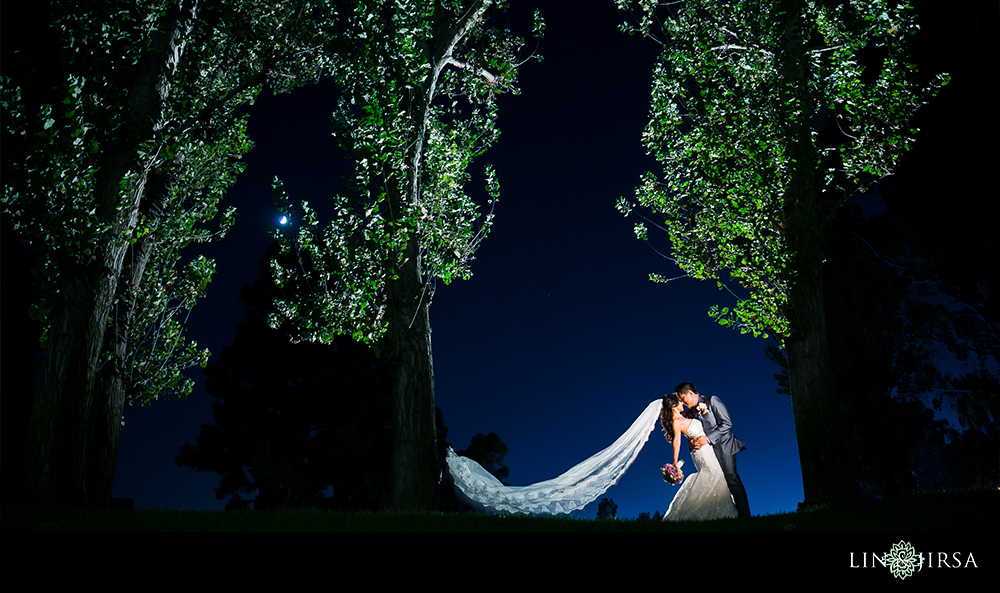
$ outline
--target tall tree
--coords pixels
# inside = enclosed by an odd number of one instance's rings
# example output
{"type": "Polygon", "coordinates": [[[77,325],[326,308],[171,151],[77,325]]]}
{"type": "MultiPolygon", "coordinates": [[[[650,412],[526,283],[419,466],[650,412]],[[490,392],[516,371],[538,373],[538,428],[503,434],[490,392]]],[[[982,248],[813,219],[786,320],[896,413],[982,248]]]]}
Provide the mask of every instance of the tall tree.
{"type": "MultiPolygon", "coordinates": [[[[836,400],[823,292],[824,263],[834,214],[850,199],[890,172],[912,139],[911,119],[918,106],[947,79],[917,80],[909,56],[909,43],[917,28],[912,8],[879,0],[853,2],[784,0],[737,2],[689,0],[682,3],[638,3],[636,25],[623,27],[654,38],[664,46],[663,59],[655,68],[650,121],[642,139],[665,167],[662,180],[648,173],[637,192],[637,203],[664,215],[663,226],[670,235],[675,261],[691,278],[738,282],[743,294],[734,307],[713,307],[710,312],[720,323],[754,335],[776,335],[787,352],[789,380],[807,506],[862,495],[838,446],[847,421],[836,400]]],[[[637,204],[621,198],[619,208],[627,215],[637,204]]],[[[637,236],[646,237],[645,225],[636,225],[637,236]]],[[[628,8],[632,2],[618,0],[619,7],[628,8]]]]}
{"type": "MultiPolygon", "coordinates": [[[[923,386],[941,376],[933,352],[902,323],[914,296],[910,284],[897,267],[887,265],[876,256],[863,236],[889,237],[887,218],[863,216],[859,205],[852,204],[841,208],[833,223],[824,266],[823,287],[827,324],[836,330],[829,333],[829,344],[833,365],[831,378],[837,398],[834,404],[842,420],[839,454],[850,460],[853,469],[851,477],[870,496],[887,496],[912,490],[917,486],[912,473],[912,458],[924,441],[939,436],[931,409],[922,402],[923,386]],[[880,446],[872,448],[868,434],[880,434],[880,446]]],[[[787,371],[785,353],[771,345],[769,355],[787,371]]],[[[787,373],[779,380],[787,387],[787,373]]]]}
{"type": "MultiPolygon", "coordinates": [[[[918,394],[930,394],[933,407],[939,410],[946,406],[956,411],[962,430],[980,432],[989,444],[989,451],[1000,449],[1000,432],[997,421],[1000,417],[1000,310],[994,297],[1000,289],[1000,247],[995,238],[996,221],[1000,215],[1000,202],[991,199],[983,200],[976,181],[965,181],[941,190],[952,194],[952,208],[929,217],[929,198],[940,193],[927,190],[941,181],[917,175],[912,166],[908,174],[901,175],[883,190],[888,206],[877,229],[862,229],[857,238],[867,256],[877,265],[891,270],[896,280],[906,287],[906,297],[897,312],[896,343],[915,349],[936,363],[929,371],[910,376],[896,387],[918,394]],[[959,229],[955,238],[942,239],[938,229],[959,229]],[[962,219],[954,218],[960,211],[962,219]]],[[[984,148],[974,158],[980,161],[975,169],[986,172],[999,155],[984,148]]],[[[925,172],[937,170],[938,163],[923,163],[925,172]]]]}
{"type": "Polygon", "coordinates": [[[1000,33],[995,7],[981,7],[982,13],[962,14],[936,2],[921,3],[924,42],[917,45],[918,62],[923,70],[948,69],[954,78],[949,90],[917,114],[921,140],[902,160],[898,172],[879,188],[886,205],[878,232],[861,232],[866,250],[875,261],[890,268],[908,283],[909,305],[901,318],[903,334],[923,344],[942,363],[939,381],[923,380],[912,384],[915,389],[931,393],[934,407],[949,407],[956,411],[962,429],[981,432],[991,445],[987,450],[1000,450],[1000,313],[1000,303],[995,295],[1000,291],[1000,244],[997,240],[997,222],[1000,218],[1000,198],[982,189],[989,186],[993,165],[1000,157],[1000,145],[995,140],[995,132],[1000,126],[1000,115],[994,107],[1000,98],[1000,80],[982,74],[1000,70],[1000,55],[992,49],[1000,33]],[[958,112],[975,113],[976,125],[955,126],[951,116],[958,112]],[[942,175],[941,171],[956,171],[957,175],[942,175]]]}
{"type": "MultiPolygon", "coordinates": [[[[346,197],[335,198],[336,218],[321,229],[317,214],[303,203],[302,224],[295,238],[279,232],[287,252],[298,255],[296,267],[273,266],[279,283],[286,291],[274,323],[295,320],[300,338],[328,342],[336,334],[347,334],[373,344],[381,361],[392,369],[393,411],[393,509],[432,509],[439,468],[435,453],[435,417],[433,371],[428,311],[437,278],[445,283],[469,276],[469,260],[491,226],[492,213],[481,221],[476,202],[463,192],[469,166],[496,138],[497,95],[514,91],[522,40],[495,26],[499,8],[489,0],[408,0],[388,6],[372,0],[357,2],[340,27],[346,54],[350,54],[335,74],[344,91],[334,116],[341,145],[355,162],[355,175],[346,197]]],[[[288,215],[294,210],[278,181],[275,196],[288,215]]],[[[492,202],[498,194],[493,172],[487,168],[486,177],[492,202]]],[[[543,28],[536,12],[536,34],[543,28]]]]}
{"type": "Polygon", "coordinates": [[[184,396],[190,389],[179,373],[186,366],[205,363],[208,355],[182,337],[183,318],[210,280],[213,263],[200,257],[178,267],[182,247],[221,236],[232,219],[232,211],[223,216],[218,232],[202,226],[217,217],[219,198],[241,167],[233,162],[251,148],[238,109],[251,100],[269,75],[281,91],[312,80],[326,64],[323,3],[244,1],[153,0],[141,2],[102,2],[57,2],[38,20],[47,26],[36,36],[25,35],[19,55],[1,80],[5,154],[21,154],[23,160],[5,160],[4,211],[13,227],[30,241],[40,262],[41,300],[33,312],[44,325],[44,355],[30,426],[25,486],[31,501],[50,504],[104,504],[110,494],[124,402],[146,403],[159,396],[184,396]]]}

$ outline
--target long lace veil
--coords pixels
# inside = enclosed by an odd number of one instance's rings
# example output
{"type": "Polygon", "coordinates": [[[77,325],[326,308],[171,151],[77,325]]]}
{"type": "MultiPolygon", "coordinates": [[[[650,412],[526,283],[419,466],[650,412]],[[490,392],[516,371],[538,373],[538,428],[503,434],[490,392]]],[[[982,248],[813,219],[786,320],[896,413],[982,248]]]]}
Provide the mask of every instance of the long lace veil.
{"type": "Polygon", "coordinates": [[[598,498],[617,482],[638,455],[658,421],[662,400],[658,398],[649,404],[628,430],[611,445],[575,466],[556,478],[526,486],[514,487],[505,486],[476,462],[456,455],[449,447],[447,461],[457,495],[473,507],[484,511],[535,514],[551,514],[568,513],[581,509],[598,498]]]}

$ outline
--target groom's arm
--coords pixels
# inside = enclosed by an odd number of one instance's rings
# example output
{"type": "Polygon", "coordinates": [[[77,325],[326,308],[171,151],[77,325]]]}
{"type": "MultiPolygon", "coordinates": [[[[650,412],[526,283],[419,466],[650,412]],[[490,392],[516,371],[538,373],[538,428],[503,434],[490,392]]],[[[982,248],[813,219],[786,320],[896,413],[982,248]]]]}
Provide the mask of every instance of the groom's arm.
{"type": "Polygon", "coordinates": [[[714,430],[705,430],[710,441],[714,443],[720,442],[725,435],[731,434],[732,430],[732,422],[725,404],[717,397],[711,397],[710,406],[717,422],[714,430]]]}

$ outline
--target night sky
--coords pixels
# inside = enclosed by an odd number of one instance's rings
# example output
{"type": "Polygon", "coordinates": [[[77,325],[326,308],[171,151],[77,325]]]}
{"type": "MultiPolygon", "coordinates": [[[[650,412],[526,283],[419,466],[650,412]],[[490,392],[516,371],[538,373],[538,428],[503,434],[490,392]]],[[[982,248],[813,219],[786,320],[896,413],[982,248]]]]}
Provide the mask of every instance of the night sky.
{"type": "MultiPolygon", "coordinates": [[[[502,187],[493,230],[477,252],[471,280],[438,287],[431,309],[436,398],[455,449],[465,448],[473,434],[496,432],[508,447],[509,485],[524,485],[552,478],[613,442],[651,401],[686,380],[727,403],[737,435],[748,447],[736,459],[754,514],[794,511],[803,494],[790,398],[775,392],[778,367],[765,356],[766,342],[718,326],[706,313],[712,303],[732,304],[733,298],[710,281],[680,280],[664,285],[648,281],[649,272],[680,276],[675,266],[633,235],[634,219],[625,219],[613,207],[618,196],[631,197],[643,171],[660,169],[639,143],[647,118],[652,67],[660,50],[652,41],[619,33],[617,26],[626,16],[609,0],[568,2],[518,2],[510,17],[513,29],[530,33],[530,7],[541,6],[549,26],[539,49],[545,61],[525,63],[520,74],[521,95],[500,98],[500,141],[473,165],[469,194],[484,199],[480,172],[487,161],[494,164],[502,187]]],[[[250,110],[250,135],[258,145],[246,159],[248,167],[226,199],[238,207],[237,225],[226,239],[203,249],[219,268],[207,296],[190,315],[189,335],[216,355],[233,341],[236,324],[244,318],[239,291],[259,278],[261,259],[271,241],[267,230],[278,223],[269,185],[275,174],[284,180],[288,193],[318,206],[338,191],[342,159],[327,126],[336,98],[336,88],[327,82],[275,98],[266,90],[250,110]]],[[[201,369],[192,370],[196,391],[185,401],[160,401],[147,408],[127,407],[113,496],[134,499],[137,508],[220,509],[226,504],[213,496],[220,476],[175,465],[181,445],[194,442],[202,424],[211,423],[214,398],[205,391],[201,369]]],[[[604,495],[616,501],[619,519],[666,510],[676,489],[664,483],[657,469],[673,455],[657,428],[628,473],[604,495]]],[[[950,93],[970,92],[959,65],[950,93]]],[[[651,244],[664,252],[669,246],[665,236],[650,231],[651,244]]],[[[596,501],[577,515],[594,517],[596,501]]]]}

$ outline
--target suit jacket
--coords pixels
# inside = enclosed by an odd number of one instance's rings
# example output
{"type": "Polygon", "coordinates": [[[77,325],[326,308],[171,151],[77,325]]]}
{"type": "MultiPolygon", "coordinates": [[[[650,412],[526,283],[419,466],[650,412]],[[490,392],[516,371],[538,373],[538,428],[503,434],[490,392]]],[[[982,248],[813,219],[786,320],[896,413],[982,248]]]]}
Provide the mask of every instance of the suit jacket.
{"type": "Polygon", "coordinates": [[[721,400],[716,397],[708,396],[700,396],[699,403],[705,403],[708,409],[704,415],[698,414],[694,415],[701,420],[707,438],[713,446],[728,455],[733,455],[745,449],[745,445],[732,434],[732,422],[727,409],[721,400]]]}

